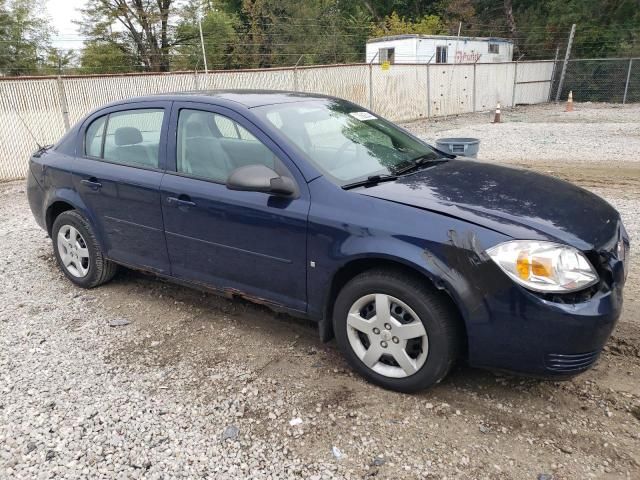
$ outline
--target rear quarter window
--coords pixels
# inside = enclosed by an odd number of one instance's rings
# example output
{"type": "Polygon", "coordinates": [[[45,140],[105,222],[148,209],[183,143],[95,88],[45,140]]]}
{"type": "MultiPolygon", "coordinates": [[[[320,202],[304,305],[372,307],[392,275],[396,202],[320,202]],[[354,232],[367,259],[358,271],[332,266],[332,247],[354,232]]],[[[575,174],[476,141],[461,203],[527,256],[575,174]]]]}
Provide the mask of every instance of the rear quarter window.
{"type": "Polygon", "coordinates": [[[102,156],[102,145],[104,132],[107,116],[103,116],[93,121],[87,129],[85,135],[85,155],[92,157],[101,158],[102,156]]]}

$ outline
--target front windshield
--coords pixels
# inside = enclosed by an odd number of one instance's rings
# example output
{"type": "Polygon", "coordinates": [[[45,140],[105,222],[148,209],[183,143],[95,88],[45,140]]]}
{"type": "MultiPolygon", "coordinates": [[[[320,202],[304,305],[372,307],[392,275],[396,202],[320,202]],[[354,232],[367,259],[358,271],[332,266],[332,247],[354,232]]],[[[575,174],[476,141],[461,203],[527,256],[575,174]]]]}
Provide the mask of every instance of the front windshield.
{"type": "Polygon", "coordinates": [[[310,161],[327,176],[340,185],[344,185],[366,179],[371,176],[396,173],[419,159],[434,160],[443,155],[415,139],[390,123],[365,111],[351,103],[334,99],[322,99],[271,105],[254,108],[256,114],[275,127],[305,153],[310,161]]]}

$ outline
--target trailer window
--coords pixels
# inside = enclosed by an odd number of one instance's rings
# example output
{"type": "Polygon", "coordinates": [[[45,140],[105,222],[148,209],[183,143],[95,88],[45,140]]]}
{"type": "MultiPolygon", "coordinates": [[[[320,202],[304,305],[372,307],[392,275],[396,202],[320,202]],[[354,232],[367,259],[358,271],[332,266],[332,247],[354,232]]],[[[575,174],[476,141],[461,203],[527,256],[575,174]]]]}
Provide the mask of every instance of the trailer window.
{"type": "Polygon", "coordinates": [[[499,54],[499,44],[495,43],[489,43],[488,46],[488,53],[493,54],[499,54]]]}
{"type": "Polygon", "coordinates": [[[380,48],[379,51],[379,57],[380,63],[382,63],[387,62],[391,64],[395,63],[395,48],[380,48]]]}
{"type": "Polygon", "coordinates": [[[447,46],[437,46],[436,49],[436,63],[447,63],[447,46]]]}

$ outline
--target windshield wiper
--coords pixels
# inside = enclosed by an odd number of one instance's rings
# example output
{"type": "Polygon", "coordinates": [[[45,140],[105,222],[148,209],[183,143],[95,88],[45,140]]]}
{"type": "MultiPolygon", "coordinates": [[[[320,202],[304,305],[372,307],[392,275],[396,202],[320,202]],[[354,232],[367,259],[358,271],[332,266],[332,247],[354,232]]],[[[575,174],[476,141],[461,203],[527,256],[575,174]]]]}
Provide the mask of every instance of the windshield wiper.
{"type": "Polygon", "coordinates": [[[424,156],[420,156],[411,160],[409,165],[395,171],[394,174],[397,175],[402,175],[427,166],[448,161],[449,159],[444,157],[436,158],[428,158],[425,154],[424,156]]]}
{"type": "Polygon", "coordinates": [[[346,190],[363,186],[372,186],[382,182],[392,181],[397,179],[397,175],[388,175],[374,175],[367,177],[367,179],[343,185],[342,189],[346,190]]]}

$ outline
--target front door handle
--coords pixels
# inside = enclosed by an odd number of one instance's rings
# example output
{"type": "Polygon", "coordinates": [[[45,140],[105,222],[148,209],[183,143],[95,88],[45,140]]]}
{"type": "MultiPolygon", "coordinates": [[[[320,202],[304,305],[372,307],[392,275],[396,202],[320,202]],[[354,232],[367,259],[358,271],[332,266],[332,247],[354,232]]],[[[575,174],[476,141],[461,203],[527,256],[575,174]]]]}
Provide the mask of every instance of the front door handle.
{"type": "Polygon", "coordinates": [[[81,180],[81,184],[85,185],[94,190],[96,190],[102,187],[102,184],[94,177],[89,178],[91,179],[85,179],[81,180]]]}
{"type": "Polygon", "coordinates": [[[177,205],[178,207],[185,206],[196,206],[195,202],[191,201],[189,197],[185,195],[181,195],[180,197],[167,197],[167,203],[177,205]]]}

